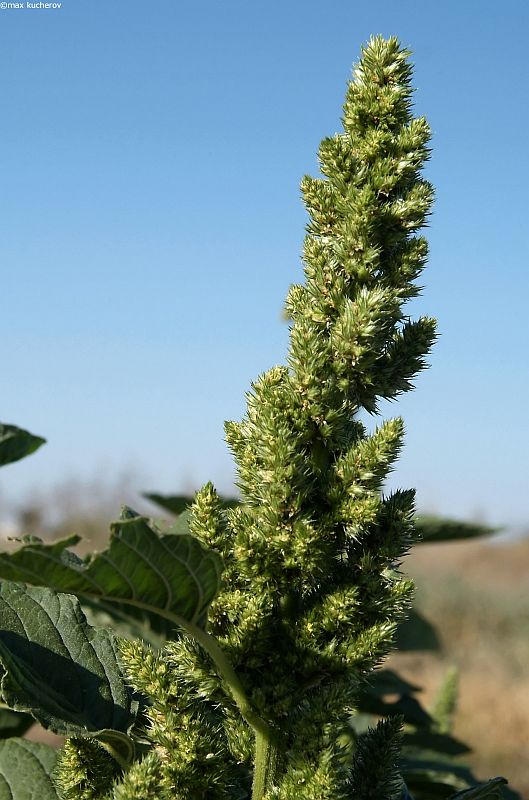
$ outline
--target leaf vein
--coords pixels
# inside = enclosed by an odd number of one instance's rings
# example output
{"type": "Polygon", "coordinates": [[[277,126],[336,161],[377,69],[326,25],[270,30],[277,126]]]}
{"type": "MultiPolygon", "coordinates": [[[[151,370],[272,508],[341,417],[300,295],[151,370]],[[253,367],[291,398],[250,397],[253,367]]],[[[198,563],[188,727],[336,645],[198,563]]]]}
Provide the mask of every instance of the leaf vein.
{"type": "Polygon", "coordinates": [[[146,555],[142,551],[135,547],[130,542],[123,538],[119,540],[128,547],[133,552],[140,557],[153,573],[159,576],[165,588],[167,599],[165,605],[162,607],[168,610],[171,608],[173,599],[173,593],[169,583],[163,572],[160,571],[157,566],[147,559],[146,555]]]}

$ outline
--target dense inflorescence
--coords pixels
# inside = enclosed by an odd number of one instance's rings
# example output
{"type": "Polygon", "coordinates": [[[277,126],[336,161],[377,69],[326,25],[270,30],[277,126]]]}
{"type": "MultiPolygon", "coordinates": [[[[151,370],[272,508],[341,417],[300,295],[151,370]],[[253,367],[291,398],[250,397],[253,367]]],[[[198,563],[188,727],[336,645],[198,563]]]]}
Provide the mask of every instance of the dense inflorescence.
{"type": "MultiPolygon", "coordinates": [[[[366,47],[348,89],[343,114],[343,132],[322,142],[319,153],[322,177],[302,179],[302,194],[310,216],[303,252],[306,282],[291,287],[285,304],[292,324],[287,366],[271,368],[253,384],[243,421],[226,424],[227,440],[236,460],[242,501],[238,508],[226,510],[210,484],[197,494],[192,511],[192,532],[223,555],[226,566],[224,587],[211,608],[210,628],[234,664],[254,709],[268,722],[279,757],[272,782],[282,798],[338,798],[350,779],[347,755],[339,742],[354,707],[359,684],[389,650],[396,625],[409,602],[411,584],[398,573],[398,563],[412,540],[413,491],[398,491],[386,497],[380,492],[402,444],[403,426],[401,419],[388,420],[369,434],[359,418],[362,411],[375,413],[380,398],[392,398],[409,389],[434,339],[434,323],[429,317],[410,322],[404,311],[405,303],[419,292],[415,282],[425,263],[428,245],[417,229],[424,225],[432,200],[432,188],[419,174],[428,154],[429,127],[423,118],[412,118],[409,54],[393,39],[373,38],[366,47]]],[[[247,725],[226,700],[225,687],[212,671],[207,656],[186,638],[172,645],[175,662],[200,697],[224,706],[228,745],[235,761],[251,766],[253,751],[247,725]]]]}

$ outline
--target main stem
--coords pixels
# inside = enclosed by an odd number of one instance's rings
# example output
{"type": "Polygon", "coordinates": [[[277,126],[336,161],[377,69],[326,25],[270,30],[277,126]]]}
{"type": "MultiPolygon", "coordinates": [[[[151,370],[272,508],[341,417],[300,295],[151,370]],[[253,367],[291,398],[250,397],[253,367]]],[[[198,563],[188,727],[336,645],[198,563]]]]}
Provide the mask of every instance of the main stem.
{"type": "Polygon", "coordinates": [[[255,750],[254,769],[251,800],[261,800],[274,785],[279,765],[279,751],[276,738],[270,726],[260,717],[255,713],[248,700],[241,683],[232,665],[218,644],[215,638],[200,628],[187,624],[186,628],[208,652],[228,686],[231,694],[244,718],[255,731],[255,750]]]}
{"type": "Polygon", "coordinates": [[[254,770],[252,790],[252,800],[261,800],[273,786],[275,781],[279,759],[279,751],[273,739],[270,735],[266,735],[260,732],[256,732],[255,741],[255,753],[254,770]]]}
{"type": "Polygon", "coordinates": [[[226,685],[242,716],[255,731],[256,739],[272,740],[272,731],[270,727],[254,710],[249,701],[239,678],[233,666],[222,649],[217,642],[215,638],[201,628],[186,622],[183,627],[201,644],[212,659],[226,685]]]}
{"type": "Polygon", "coordinates": [[[254,769],[251,800],[262,800],[274,784],[279,764],[279,751],[276,739],[271,728],[263,719],[256,714],[249,703],[241,683],[233,667],[213,637],[203,630],[193,626],[194,630],[190,631],[208,652],[228,686],[231,694],[237,705],[242,715],[254,730],[255,734],[255,750],[254,769]]]}

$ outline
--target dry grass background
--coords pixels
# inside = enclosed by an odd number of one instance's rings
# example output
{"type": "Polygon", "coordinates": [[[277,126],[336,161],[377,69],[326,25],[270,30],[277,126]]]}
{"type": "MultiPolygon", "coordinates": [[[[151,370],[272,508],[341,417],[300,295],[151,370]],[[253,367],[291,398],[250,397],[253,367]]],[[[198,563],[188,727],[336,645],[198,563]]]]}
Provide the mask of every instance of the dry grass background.
{"type": "Polygon", "coordinates": [[[439,686],[448,667],[457,666],[460,677],[460,692],[454,734],[474,748],[472,755],[465,758],[481,779],[503,774],[525,800],[529,797],[529,538],[514,542],[496,539],[418,546],[405,562],[405,569],[417,582],[416,606],[436,627],[441,639],[440,653],[399,653],[392,656],[393,666],[414,683],[424,687],[422,698],[427,705],[439,686]]]}

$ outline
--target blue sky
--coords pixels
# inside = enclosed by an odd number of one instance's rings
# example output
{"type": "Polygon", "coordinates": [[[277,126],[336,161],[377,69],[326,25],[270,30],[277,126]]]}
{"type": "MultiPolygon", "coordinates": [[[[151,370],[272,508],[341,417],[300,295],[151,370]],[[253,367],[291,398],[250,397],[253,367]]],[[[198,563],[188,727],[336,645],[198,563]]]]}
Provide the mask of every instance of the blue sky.
{"type": "Polygon", "coordinates": [[[248,383],[271,365],[284,362],[288,331],[279,314],[289,284],[301,278],[300,252],[306,216],[298,195],[301,176],[318,171],[315,156],[320,139],[338,130],[346,81],[361,46],[372,33],[395,34],[414,51],[417,114],[426,114],[434,130],[433,156],[427,172],[438,192],[429,232],[432,258],[423,279],[425,292],[413,311],[438,317],[441,337],[431,357],[432,368],[417,379],[417,390],[383,412],[405,416],[408,441],[390,485],[417,486],[419,507],[446,514],[514,525],[528,523],[529,427],[527,423],[529,329],[528,318],[527,133],[528,127],[527,2],[327,2],[180,2],[176,0],[64,0],[58,10],[0,9],[0,63],[2,91],[0,223],[2,392],[1,417],[49,438],[40,453],[3,471],[0,488],[3,499],[27,497],[64,479],[138,470],[143,488],[170,492],[211,479],[227,491],[233,479],[232,462],[223,441],[223,420],[241,418],[248,383]]]}

